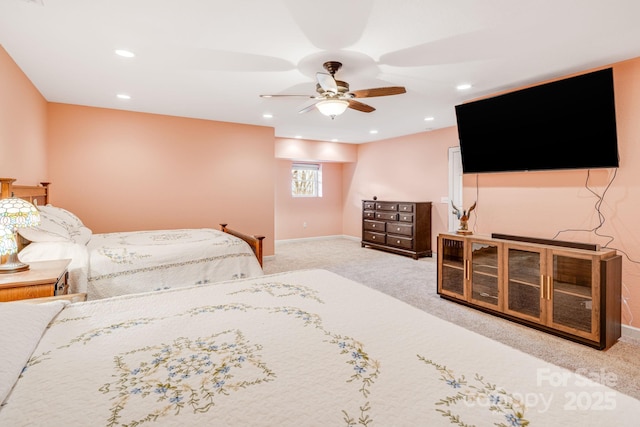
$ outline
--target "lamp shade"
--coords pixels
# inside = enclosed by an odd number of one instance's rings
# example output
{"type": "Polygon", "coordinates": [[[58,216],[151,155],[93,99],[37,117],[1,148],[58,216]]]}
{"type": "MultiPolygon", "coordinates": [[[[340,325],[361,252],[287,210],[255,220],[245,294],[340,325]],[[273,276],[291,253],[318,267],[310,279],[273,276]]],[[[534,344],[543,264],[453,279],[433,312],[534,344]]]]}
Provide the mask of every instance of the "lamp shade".
{"type": "Polygon", "coordinates": [[[38,225],[40,222],[40,215],[36,207],[27,201],[16,197],[9,197],[11,198],[0,199],[0,227],[14,231],[18,228],[28,227],[38,225]]]}
{"type": "Polygon", "coordinates": [[[15,233],[8,229],[0,227],[0,255],[6,255],[14,253],[17,251],[17,243],[15,239],[15,233]]]}
{"type": "Polygon", "coordinates": [[[27,201],[16,197],[0,199],[0,240],[0,250],[2,255],[7,255],[7,259],[0,263],[0,273],[13,273],[30,269],[28,264],[20,262],[17,256],[18,246],[17,229],[35,226],[40,223],[40,215],[36,207],[27,201]]]}
{"type": "Polygon", "coordinates": [[[349,105],[349,102],[345,100],[335,99],[329,99],[318,102],[316,105],[317,109],[324,115],[333,118],[345,112],[349,105]]]}

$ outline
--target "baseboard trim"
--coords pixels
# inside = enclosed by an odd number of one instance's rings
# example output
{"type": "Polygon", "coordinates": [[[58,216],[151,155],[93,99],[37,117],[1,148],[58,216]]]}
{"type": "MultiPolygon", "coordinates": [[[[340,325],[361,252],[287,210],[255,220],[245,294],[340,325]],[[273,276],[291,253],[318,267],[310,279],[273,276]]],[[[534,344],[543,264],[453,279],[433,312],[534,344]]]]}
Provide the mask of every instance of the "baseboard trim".
{"type": "Polygon", "coordinates": [[[621,333],[622,337],[636,339],[640,339],[640,329],[638,328],[626,325],[622,325],[621,328],[621,333]]]}
{"type": "Polygon", "coordinates": [[[309,241],[320,240],[343,239],[348,239],[356,241],[360,241],[362,239],[359,237],[344,235],[330,235],[328,236],[322,236],[302,238],[276,240],[273,242],[277,245],[278,243],[295,242],[309,241]]]}

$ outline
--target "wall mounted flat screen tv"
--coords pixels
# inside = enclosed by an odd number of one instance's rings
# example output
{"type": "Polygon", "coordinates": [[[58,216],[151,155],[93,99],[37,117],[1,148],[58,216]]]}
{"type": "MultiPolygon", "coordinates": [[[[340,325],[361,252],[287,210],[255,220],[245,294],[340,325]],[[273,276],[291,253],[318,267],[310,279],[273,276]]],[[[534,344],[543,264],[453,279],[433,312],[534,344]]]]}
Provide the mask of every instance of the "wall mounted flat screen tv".
{"type": "Polygon", "coordinates": [[[598,71],[489,98],[455,106],[460,145],[463,173],[473,173],[573,169],[614,168],[619,166],[612,68],[598,71]]]}

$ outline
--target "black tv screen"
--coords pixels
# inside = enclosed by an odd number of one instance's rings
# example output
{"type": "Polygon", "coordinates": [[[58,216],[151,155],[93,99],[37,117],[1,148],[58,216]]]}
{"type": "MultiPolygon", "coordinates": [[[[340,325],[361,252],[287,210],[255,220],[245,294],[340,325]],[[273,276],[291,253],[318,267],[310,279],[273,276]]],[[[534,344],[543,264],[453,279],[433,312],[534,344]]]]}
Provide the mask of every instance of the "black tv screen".
{"type": "Polygon", "coordinates": [[[590,73],[456,106],[457,127],[460,144],[463,173],[473,173],[567,169],[611,168],[619,166],[612,68],[590,73]]]}

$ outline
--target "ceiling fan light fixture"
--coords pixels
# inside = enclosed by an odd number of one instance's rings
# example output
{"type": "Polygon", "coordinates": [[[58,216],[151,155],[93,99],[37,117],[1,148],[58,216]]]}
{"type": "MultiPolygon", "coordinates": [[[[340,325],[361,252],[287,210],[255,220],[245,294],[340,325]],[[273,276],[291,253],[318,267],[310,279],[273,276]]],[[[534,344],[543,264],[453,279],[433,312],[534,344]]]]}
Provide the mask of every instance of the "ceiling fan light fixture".
{"type": "Polygon", "coordinates": [[[316,106],[320,113],[333,119],[336,116],[340,115],[345,112],[349,105],[349,102],[345,100],[335,99],[327,99],[317,103],[316,106]]]}

